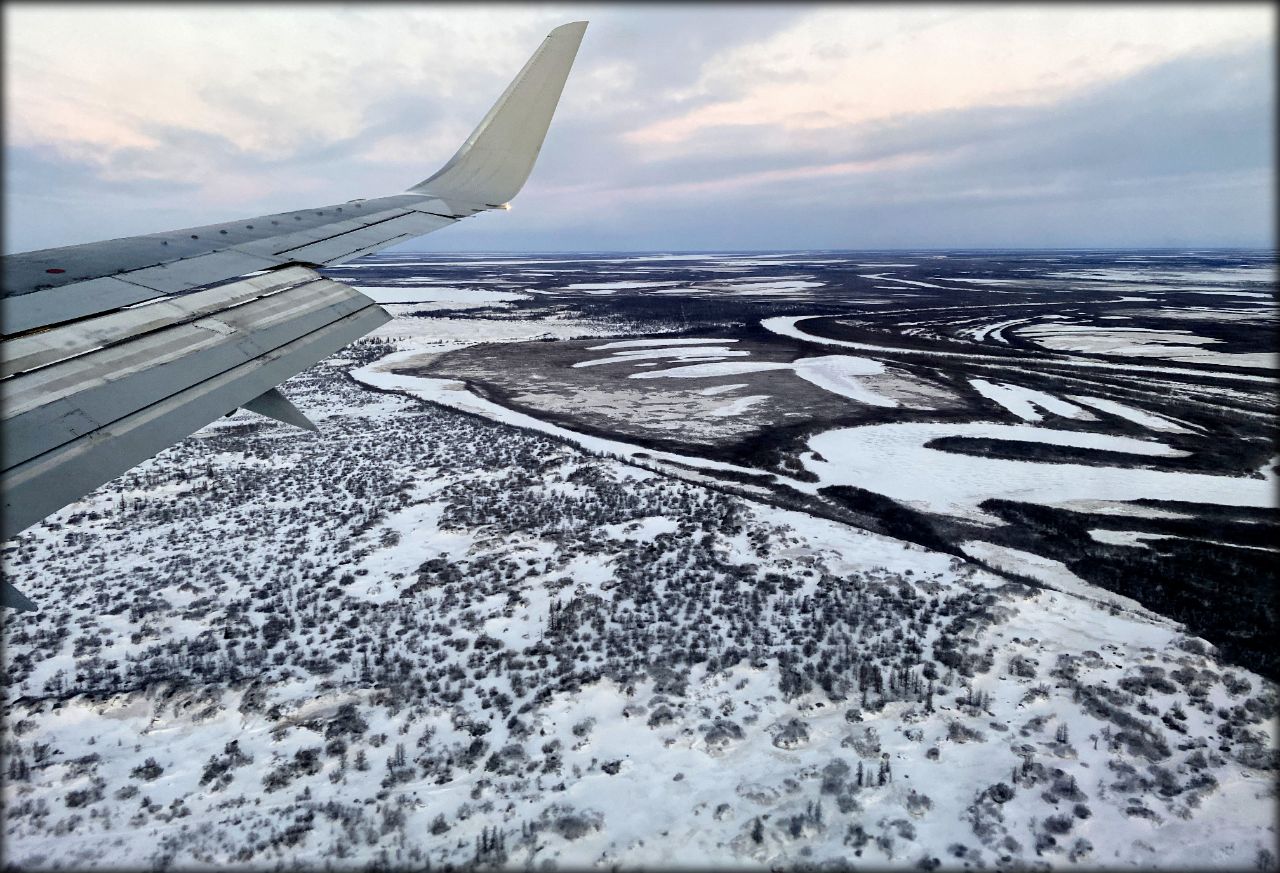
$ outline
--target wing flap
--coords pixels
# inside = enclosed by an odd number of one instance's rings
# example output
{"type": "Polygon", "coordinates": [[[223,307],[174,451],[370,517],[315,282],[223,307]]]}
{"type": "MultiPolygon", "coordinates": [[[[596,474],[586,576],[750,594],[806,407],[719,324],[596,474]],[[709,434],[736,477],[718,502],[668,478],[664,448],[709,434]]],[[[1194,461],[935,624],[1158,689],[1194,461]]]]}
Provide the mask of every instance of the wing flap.
{"type": "MultiPolygon", "coordinates": [[[[8,380],[5,392],[3,465],[7,468],[83,435],[86,421],[96,426],[113,420],[270,351],[338,319],[374,305],[372,301],[349,286],[312,275],[315,280],[290,289],[219,310],[193,320],[186,319],[8,380]]],[[[78,324],[61,330],[80,330],[78,324]]]]}
{"type": "Polygon", "coordinates": [[[7,342],[9,336],[93,314],[121,308],[155,298],[158,294],[153,289],[128,282],[114,276],[105,276],[21,296],[7,297],[0,301],[0,320],[7,342]]]}
{"type": "MultiPolygon", "coordinates": [[[[188,308],[185,297],[153,304],[180,313],[158,329],[152,316],[117,326],[124,332],[146,325],[145,333],[111,337],[105,345],[4,380],[4,537],[8,536],[102,484],[193,431],[264,394],[284,380],[390,319],[386,312],[356,290],[298,267],[293,275],[309,274],[309,280],[244,301],[246,289],[233,286],[210,290],[223,294],[228,306],[214,310],[209,295],[188,308]]],[[[51,338],[49,345],[74,349],[102,339],[103,325],[91,322],[55,329],[94,336],[51,338]]],[[[102,317],[120,321],[119,314],[102,317]]]]}
{"type": "Polygon", "coordinates": [[[191,293],[178,300],[161,300],[80,322],[76,325],[50,329],[12,338],[1,344],[0,376],[5,377],[63,360],[140,335],[209,314],[313,280],[314,271],[293,267],[277,270],[228,285],[191,293]]]}

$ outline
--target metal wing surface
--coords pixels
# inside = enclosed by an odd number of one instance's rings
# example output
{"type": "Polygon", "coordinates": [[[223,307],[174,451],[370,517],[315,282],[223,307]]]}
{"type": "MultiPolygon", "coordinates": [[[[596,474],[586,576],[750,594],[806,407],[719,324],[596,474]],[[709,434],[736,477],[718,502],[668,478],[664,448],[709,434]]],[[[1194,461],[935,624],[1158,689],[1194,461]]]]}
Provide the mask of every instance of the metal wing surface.
{"type": "MultiPolygon", "coordinates": [[[[274,387],[391,318],[355,288],[321,277],[313,268],[347,262],[505,204],[520,190],[532,170],[587,24],[575,21],[552,31],[464,144],[439,172],[405,193],[174,231],[5,256],[0,310],[2,379],[3,497],[0,537],[8,538],[226,413],[242,407],[304,426],[308,423],[274,387]]],[[[5,581],[4,605],[33,607],[5,581]]]]}

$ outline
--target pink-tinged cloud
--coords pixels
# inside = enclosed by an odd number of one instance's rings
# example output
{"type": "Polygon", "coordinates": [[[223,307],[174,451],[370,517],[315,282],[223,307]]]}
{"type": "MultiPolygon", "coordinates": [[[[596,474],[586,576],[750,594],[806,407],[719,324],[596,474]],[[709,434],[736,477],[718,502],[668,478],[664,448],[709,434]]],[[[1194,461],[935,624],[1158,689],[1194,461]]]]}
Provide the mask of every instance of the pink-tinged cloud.
{"type": "Polygon", "coordinates": [[[1052,103],[1090,86],[1120,78],[1177,56],[1272,39],[1272,13],[1262,6],[1085,7],[1048,5],[1037,7],[862,7],[822,9],[769,38],[710,58],[700,79],[687,93],[727,95],[692,110],[636,126],[625,138],[636,145],[676,145],[694,140],[701,131],[722,126],[771,125],[794,131],[841,127],[899,116],[967,109],[985,105],[1024,106],[1052,103]]]}
{"type": "Polygon", "coordinates": [[[642,185],[594,192],[592,197],[607,198],[618,204],[642,200],[659,200],[690,195],[708,196],[727,193],[750,194],[753,189],[789,182],[831,180],[865,174],[889,172],[919,166],[928,162],[929,157],[921,154],[904,154],[881,159],[822,163],[783,169],[748,172],[711,179],[672,183],[668,185],[642,185]]]}
{"type": "Polygon", "coordinates": [[[537,167],[514,212],[428,239],[427,246],[527,249],[750,246],[929,245],[964,239],[990,244],[1163,243],[1172,237],[1257,245],[1270,239],[1273,207],[1274,13],[1266,6],[598,6],[594,7],[352,6],[116,6],[12,4],[5,9],[6,249],[18,251],[393,193],[429,174],[449,157],[551,26],[584,17],[592,23],[537,167]]]}

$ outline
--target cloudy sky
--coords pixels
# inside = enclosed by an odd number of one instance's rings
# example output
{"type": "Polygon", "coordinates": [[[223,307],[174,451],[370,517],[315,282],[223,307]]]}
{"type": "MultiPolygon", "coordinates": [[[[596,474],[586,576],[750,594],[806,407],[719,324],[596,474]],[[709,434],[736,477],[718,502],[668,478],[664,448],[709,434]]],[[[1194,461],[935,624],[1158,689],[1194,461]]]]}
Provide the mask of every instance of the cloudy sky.
{"type": "Polygon", "coordinates": [[[5,251],[19,251],[156,231],[399,192],[430,174],[454,151],[550,28],[570,20],[591,22],[538,165],[511,212],[480,216],[407,246],[433,251],[652,250],[979,247],[1272,246],[1275,12],[1272,5],[634,5],[231,4],[224,6],[6,3],[4,7],[5,251]]]}

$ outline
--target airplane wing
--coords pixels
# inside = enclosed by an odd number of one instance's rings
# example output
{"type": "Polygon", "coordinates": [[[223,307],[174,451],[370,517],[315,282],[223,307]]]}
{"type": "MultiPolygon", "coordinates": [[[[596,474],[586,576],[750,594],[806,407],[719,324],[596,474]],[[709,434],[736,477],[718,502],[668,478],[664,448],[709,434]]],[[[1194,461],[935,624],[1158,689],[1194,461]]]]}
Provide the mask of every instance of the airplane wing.
{"type": "MultiPolygon", "coordinates": [[[[314,272],[317,267],[347,262],[505,204],[520,190],[532,170],[587,25],[576,21],[552,31],[455,155],[439,171],[405,193],[168,232],[6,256],[3,260],[0,361],[3,511],[0,515],[0,538],[8,538],[226,413],[242,407],[306,427],[311,425],[274,387],[390,319],[369,297],[314,272]]],[[[5,582],[2,602],[20,609],[32,606],[5,582]]]]}

